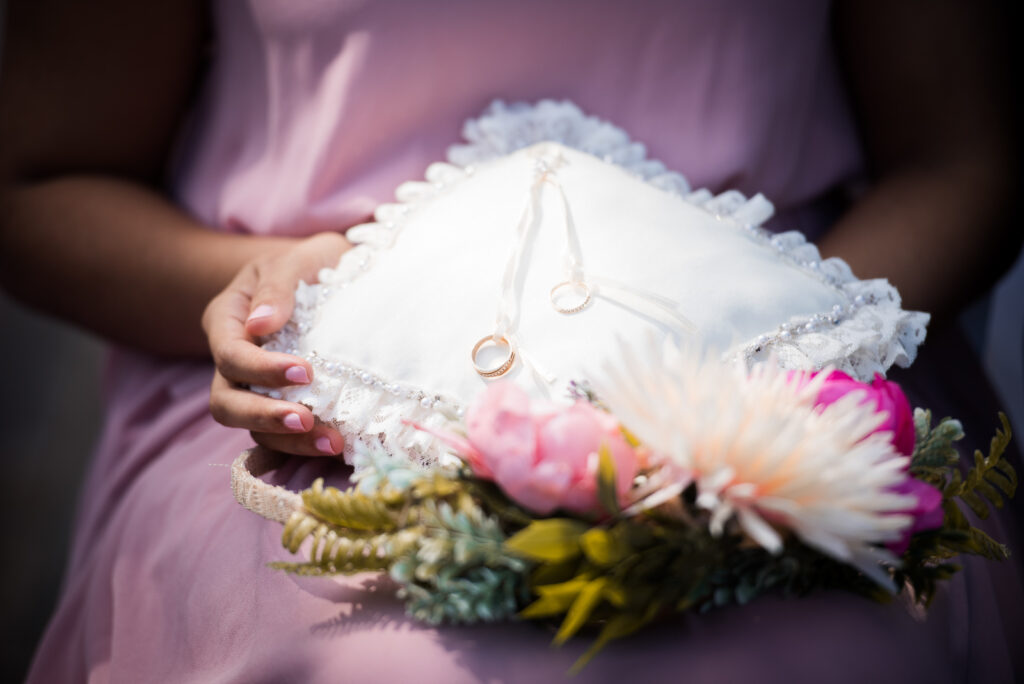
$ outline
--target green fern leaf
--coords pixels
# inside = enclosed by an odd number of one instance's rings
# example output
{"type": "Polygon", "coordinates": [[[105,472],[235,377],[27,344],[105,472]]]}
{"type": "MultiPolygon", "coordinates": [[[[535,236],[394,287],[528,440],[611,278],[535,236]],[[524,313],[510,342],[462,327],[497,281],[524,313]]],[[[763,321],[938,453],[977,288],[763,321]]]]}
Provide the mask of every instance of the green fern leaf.
{"type": "Polygon", "coordinates": [[[968,533],[971,546],[976,554],[991,560],[1004,560],[1008,558],[1010,554],[1008,547],[996,541],[984,532],[977,528],[971,528],[968,533]]]}
{"type": "Polygon", "coordinates": [[[327,576],[337,574],[330,571],[317,564],[309,563],[274,562],[269,564],[271,568],[284,571],[293,574],[301,576],[327,576]]]}
{"type": "Polygon", "coordinates": [[[1011,435],[1009,422],[1005,414],[999,413],[1002,429],[997,429],[996,434],[992,439],[988,456],[983,455],[981,451],[975,451],[974,465],[963,480],[955,470],[944,492],[946,498],[957,497],[966,503],[976,515],[983,519],[989,516],[989,505],[1000,508],[1004,502],[1000,491],[1008,497],[1015,493],[1017,481],[1016,473],[1012,466],[1004,457],[1011,435]]]}
{"type": "Polygon", "coordinates": [[[1009,462],[1001,461],[998,465],[987,474],[987,480],[1004,494],[1008,497],[1012,497],[1016,490],[1018,482],[1016,474],[1009,462]]]}
{"type": "Polygon", "coordinates": [[[967,490],[959,495],[960,500],[967,504],[975,515],[982,519],[986,519],[989,514],[989,510],[987,504],[981,496],[972,490],[967,490]]]}
{"type": "Polygon", "coordinates": [[[283,531],[282,536],[282,545],[292,553],[297,552],[303,541],[319,527],[321,523],[304,512],[297,511],[292,514],[283,531]]]}
{"type": "Polygon", "coordinates": [[[324,488],[322,478],[318,478],[310,488],[301,493],[304,507],[313,516],[336,527],[373,532],[381,532],[395,529],[397,525],[397,515],[388,504],[376,497],[368,496],[353,490],[343,492],[333,487],[324,488]]]}
{"type": "Polygon", "coordinates": [[[946,468],[957,465],[959,456],[953,444],[964,437],[962,426],[958,421],[947,418],[942,419],[933,429],[931,425],[931,411],[916,409],[914,414],[916,441],[910,467],[912,473],[917,477],[919,468],[946,468]]]}

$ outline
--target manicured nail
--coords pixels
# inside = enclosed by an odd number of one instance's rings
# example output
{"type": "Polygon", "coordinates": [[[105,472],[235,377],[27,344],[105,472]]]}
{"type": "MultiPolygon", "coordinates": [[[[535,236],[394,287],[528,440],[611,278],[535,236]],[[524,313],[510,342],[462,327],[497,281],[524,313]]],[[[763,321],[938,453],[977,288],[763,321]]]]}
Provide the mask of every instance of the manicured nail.
{"type": "Polygon", "coordinates": [[[308,384],[310,381],[307,371],[303,366],[291,366],[285,373],[285,378],[289,381],[295,384],[308,384]]]}
{"type": "Polygon", "coordinates": [[[330,439],[327,437],[320,437],[315,441],[316,448],[322,453],[330,455],[335,455],[336,452],[331,443],[330,439]]]}
{"type": "Polygon", "coordinates": [[[267,318],[273,314],[275,310],[273,306],[264,304],[257,307],[250,314],[247,319],[247,322],[249,322],[263,318],[267,318]]]}
{"type": "Polygon", "coordinates": [[[304,429],[301,418],[298,414],[293,412],[286,415],[283,419],[283,423],[287,428],[292,430],[301,431],[304,429]]]}

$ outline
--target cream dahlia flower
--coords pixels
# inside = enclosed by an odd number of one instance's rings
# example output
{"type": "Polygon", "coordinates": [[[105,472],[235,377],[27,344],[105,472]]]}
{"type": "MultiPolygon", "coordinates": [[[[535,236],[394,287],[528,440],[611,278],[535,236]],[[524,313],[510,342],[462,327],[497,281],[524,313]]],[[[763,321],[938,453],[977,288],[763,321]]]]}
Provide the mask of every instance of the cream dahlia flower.
{"type": "Polygon", "coordinates": [[[883,584],[892,585],[880,562],[896,563],[896,558],[878,545],[898,539],[913,519],[897,512],[913,506],[913,499],[889,490],[906,479],[907,459],[895,451],[887,434],[871,434],[884,418],[871,403],[861,404],[861,395],[854,391],[827,407],[814,409],[814,400],[827,373],[822,373],[806,383],[790,382],[788,373],[770,360],[751,369],[725,364],[709,356],[652,344],[641,355],[623,347],[622,364],[605,366],[606,375],[594,387],[611,412],[674,474],[666,486],[676,490],[691,483],[697,484],[697,505],[709,511],[711,532],[718,535],[732,519],[749,538],[774,553],[782,549],[784,532],[790,531],[808,545],[856,567],[883,584]]]}

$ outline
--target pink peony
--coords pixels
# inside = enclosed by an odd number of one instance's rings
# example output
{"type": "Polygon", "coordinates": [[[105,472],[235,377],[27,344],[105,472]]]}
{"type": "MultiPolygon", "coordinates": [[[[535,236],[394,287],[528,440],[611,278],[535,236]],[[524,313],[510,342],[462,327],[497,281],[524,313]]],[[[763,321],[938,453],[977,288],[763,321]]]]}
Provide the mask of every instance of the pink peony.
{"type": "Polygon", "coordinates": [[[531,410],[529,398],[523,390],[511,383],[494,383],[488,387],[468,410],[466,421],[468,444],[461,450],[476,475],[494,481],[515,501],[536,513],[546,515],[560,508],[579,513],[594,513],[600,510],[596,488],[599,451],[602,445],[607,445],[615,464],[617,493],[623,501],[637,472],[638,460],[635,451],[624,439],[616,420],[582,400],[568,407],[548,407],[543,410],[531,410]]]}
{"type": "Polygon", "coordinates": [[[890,432],[892,444],[897,451],[905,455],[912,455],[915,444],[915,430],[912,410],[906,397],[897,383],[885,380],[881,374],[876,374],[870,385],[855,380],[841,371],[832,371],[827,377],[815,403],[816,406],[828,406],[852,391],[860,391],[866,394],[863,402],[869,402],[874,404],[876,411],[886,414],[886,419],[874,432],[890,432]]]}

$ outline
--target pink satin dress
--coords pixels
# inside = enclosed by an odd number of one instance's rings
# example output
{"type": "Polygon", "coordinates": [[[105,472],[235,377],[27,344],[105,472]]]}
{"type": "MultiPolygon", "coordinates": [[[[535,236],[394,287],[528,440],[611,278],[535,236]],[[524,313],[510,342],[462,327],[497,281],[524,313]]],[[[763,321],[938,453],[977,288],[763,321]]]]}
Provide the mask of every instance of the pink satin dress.
{"type": "MultiPolygon", "coordinates": [[[[519,0],[514,1],[220,0],[215,3],[216,52],[202,96],[185,130],[171,191],[176,200],[212,229],[238,233],[300,235],[354,225],[458,141],[461,125],[493,100],[565,99],[625,129],[668,167],[685,173],[696,186],[764,193],[779,209],[776,225],[818,235],[832,217],[830,198],[857,179],[864,164],[832,50],[828,2],[519,0]]],[[[292,558],[280,545],[281,527],[240,508],[230,493],[228,463],[252,443],[247,432],[217,425],[207,413],[210,364],[156,359],[117,349],[108,367],[108,419],[83,492],[63,595],[34,660],[29,682],[543,682],[559,680],[587,645],[583,639],[553,651],[550,629],[529,623],[433,628],[409,620],[388,581],[370,576],[326,580],[293,577],[267,568],[267,562],[292,558]]],[[[788,601],[766,597],[746,607],[668,621],[606,649],[579,681],[611,682],[1010,681],[1023,627],[1019,567],[972,562],[938,599],[923,623],[898,604],[883,606],[840,593],[788,601]]],[[[294,459],[273,478],[297,491],[319,476],[343,483],[347,470],[329,459],[294,459]]],[[[439,264],[423,264],[423,278],[439,264]]]]}

